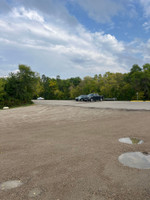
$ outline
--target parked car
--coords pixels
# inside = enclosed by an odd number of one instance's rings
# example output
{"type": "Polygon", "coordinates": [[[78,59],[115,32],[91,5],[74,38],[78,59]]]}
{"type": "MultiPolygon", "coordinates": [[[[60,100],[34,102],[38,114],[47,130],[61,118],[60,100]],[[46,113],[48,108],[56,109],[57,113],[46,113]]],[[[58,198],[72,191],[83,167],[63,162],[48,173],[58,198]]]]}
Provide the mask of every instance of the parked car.
{"type": "Polygon", "coordinates": [[[77,101],[88,101],[88,96],[86,95],[81,95],[77,97],[74,99],[77,101]]]}
{"type": "Polygon", "coordinates": [[[103,96],[98,95],[100,94],[91,93],[93,94],[89,94],[88,97],[88,101],[102,101],[103,100],[103,96]]]}
{"type": "Polygon", "coordinates": [[[44,98],[42,97],[38,97],[37,100],[44,100],[44,98]]]}

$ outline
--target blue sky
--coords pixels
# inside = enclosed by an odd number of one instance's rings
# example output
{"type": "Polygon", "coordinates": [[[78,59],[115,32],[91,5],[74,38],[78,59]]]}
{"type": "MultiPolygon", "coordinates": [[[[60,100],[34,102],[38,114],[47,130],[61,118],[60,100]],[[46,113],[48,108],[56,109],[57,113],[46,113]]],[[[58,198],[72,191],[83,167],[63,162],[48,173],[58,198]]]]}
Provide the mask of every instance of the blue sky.
{"type": "Polygon", "coordinates": [[[0,76],[6,76],[11,72],[15,72],[18,68],[18,64],[25,64],[31,67],[32,70],[40,73],[40,75],[44,74],[50,77],[55,77],[59,74],[61,78],[68,78],[78,76],[83,77],[88,75],[93,76],[96,74],[103,74],[108,71],[125,73],[129,71],[133,64],[138,64],[141,66],[146,63],[150,63],[150,0],[37,0],[0,0],[0,76]]]}

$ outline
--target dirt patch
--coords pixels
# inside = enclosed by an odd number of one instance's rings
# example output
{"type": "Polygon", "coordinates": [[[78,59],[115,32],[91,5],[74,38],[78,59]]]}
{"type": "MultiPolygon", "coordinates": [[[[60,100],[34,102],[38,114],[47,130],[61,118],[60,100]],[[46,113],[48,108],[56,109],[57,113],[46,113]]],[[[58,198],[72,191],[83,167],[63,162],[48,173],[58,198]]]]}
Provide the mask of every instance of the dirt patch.
{"type": "Polygon", "coordinates": [[[126,152],[150,152],[150,136],[149,132],[150,112],[146,111],[125,111],[102,109],[96,109],[67,106],[45,105],[36,105],[27,107],[0,111],[0,183],[12,180],[21,180],[24,184],[20,187],[15,188],[5,191],[0,191],[0,199],[7,200],[26,200],[31,198],[30,192],[37,193],[32,189],[39,188],[42,192],[35,198],[42,200],[90,200],[96,199],[126,200],[140,199],[148,200],[150,196],[150,170],[141,170],[124,166],[118,162],[118,156],[126,152]],[[118,138],[126,137],[128,134],[146,141],[140,145],[131,145],[118,142],[118,138]]]}

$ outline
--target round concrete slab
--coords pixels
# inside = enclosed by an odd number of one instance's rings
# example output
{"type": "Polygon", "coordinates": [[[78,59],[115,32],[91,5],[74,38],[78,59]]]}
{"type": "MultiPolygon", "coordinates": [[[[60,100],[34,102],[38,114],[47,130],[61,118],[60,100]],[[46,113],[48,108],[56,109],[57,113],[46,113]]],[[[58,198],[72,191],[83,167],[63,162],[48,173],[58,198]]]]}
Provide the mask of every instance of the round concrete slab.
{"type": "Polygon", "coordinates": [[[137,138],[133,138],[127,137],[125,138],[121,138],[120,137],[119,142],[129,144],[142,144],[144,141],[137,138]]]}
{"type": "Polygon", "coordinates": [[[136,152],[129,152],[125,153],[119,156],[118,160],[125,166],[132,167],[130,168],[145,169],[150,169],[150,155],[148,153],[136,152]]]}

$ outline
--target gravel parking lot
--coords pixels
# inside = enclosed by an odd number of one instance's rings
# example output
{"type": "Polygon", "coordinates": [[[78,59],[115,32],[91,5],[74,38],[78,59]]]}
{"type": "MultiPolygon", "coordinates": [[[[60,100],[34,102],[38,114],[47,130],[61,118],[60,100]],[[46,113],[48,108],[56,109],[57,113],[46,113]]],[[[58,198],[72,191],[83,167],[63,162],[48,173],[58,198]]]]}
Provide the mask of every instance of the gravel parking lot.
{"type": "Polygon", "coordinates": [[[35,105],[6,110],[0,110],[0,200],[26,200],[30,199],[43,200],[150,200],[150,169],[139,169],[127,167],[122,164],[118,161],[118,157],[123,153],[128,152],[150,152],[150,111],[150,102],[91,102],[59,101],[40,101],[35,101],[35,105]],[[125,144],[118,141],[121,137],[137,137],[145,142],[141,144],[125,144]]]}

